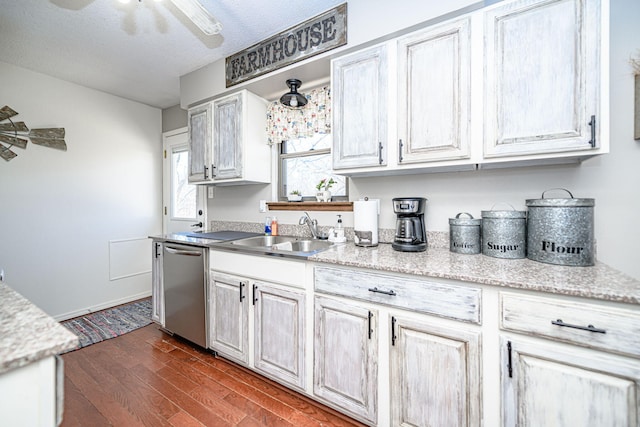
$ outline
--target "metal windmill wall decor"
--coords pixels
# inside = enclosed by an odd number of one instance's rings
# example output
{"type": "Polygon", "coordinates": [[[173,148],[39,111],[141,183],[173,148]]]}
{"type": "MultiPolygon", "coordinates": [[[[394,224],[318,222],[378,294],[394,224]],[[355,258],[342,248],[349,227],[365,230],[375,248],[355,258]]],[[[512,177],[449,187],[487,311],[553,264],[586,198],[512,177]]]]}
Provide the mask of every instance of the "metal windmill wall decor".
{"type": "Polygon", "coordinates": [[[65,132],[65,128],[53,128],[29,129],[24,122],[13,122],[10,118],[19,114],[8,106],[4,106],[0,111],[0,122],[8,120],[8,123],[0,123],[0,157],[7,161],[11,160],[18,155],[10,150],[14,146],[25,150],[29,139],[34,144],[66,151],[67,147],[64,140],[65,132]]]}

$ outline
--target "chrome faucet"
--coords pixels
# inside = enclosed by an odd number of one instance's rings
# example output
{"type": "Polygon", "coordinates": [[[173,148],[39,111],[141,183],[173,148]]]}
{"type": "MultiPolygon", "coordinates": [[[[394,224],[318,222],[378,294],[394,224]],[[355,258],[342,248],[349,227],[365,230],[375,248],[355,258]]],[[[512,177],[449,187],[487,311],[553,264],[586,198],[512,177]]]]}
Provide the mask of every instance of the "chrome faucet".
{"type": "Polygon", "coordinates": [[[303,225],[306,224],[309,228],[314,239],[318,239],[319,237],[318,231],[317,228],[317,221],[316,219],[312,219],[306,211],[305,215],[301,217],[299,221],[299,225],[303,225]]]}

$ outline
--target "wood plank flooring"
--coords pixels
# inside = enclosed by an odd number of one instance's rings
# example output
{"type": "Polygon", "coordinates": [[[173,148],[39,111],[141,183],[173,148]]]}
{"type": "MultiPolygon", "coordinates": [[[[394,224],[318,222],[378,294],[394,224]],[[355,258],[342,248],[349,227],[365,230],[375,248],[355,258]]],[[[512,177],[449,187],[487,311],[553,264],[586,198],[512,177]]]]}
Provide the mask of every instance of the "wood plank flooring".
{"type": "Polygon", "coordinates": [[[63,427],[84,426],[189,426],[223,427],[228,426],[254,427],[259,426],[297,427],[308,426],[327,426],[350,427],[363,425],[259,375],[207,352],[179,338],[171,336],[159,330],[157,325],[153,324],[127,334],[63,355],[65,375],[65,398],[63,427]]]}

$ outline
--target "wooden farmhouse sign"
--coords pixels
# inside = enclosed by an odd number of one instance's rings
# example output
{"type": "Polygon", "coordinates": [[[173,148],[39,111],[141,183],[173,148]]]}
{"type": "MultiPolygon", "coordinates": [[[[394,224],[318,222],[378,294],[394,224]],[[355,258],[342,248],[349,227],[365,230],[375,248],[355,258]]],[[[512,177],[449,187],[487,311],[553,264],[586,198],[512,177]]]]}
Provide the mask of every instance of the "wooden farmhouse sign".
{"type": "Polygon", "coordinates": [[[226,88],[318,54],[346,44],[347,40],[347,4],[345,3],[286,30],[240,52],[225,58],[226,88]]]}

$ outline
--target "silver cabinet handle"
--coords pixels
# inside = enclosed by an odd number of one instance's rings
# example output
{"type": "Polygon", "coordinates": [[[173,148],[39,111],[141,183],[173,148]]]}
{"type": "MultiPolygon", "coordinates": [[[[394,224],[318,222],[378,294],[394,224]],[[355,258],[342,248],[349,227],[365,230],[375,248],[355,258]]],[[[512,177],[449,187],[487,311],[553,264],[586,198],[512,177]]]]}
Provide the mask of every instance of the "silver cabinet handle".
{"type": "Polygon", "coordinates": [[[379,293],[392,296],[396,296],[397,295],[394,290],[384,291],[386,290],[381,290],[376,287],[372,288],[367,289],[371,292],[378,293],[379,293]]]}
{"type": "Polygon", "coordinates": [[[204,170],[204,178],[205,180],[208,179],[207,172],[208,169],[206,165],[203,166],[204,170]]]}
{"type": "Polygon", "coordinates": [[[382,154],[383,146],[382,142],[379,142],[378,151],[380,152],[378,153],[379,159],[379,163],[380,165],[383,164],[383,158],[382,154]]]}
{"type": "Polygon", "coordinates": [[[403,157],[402,153],[403,147],[404,143],[403,145],[402,139],[399,139],[398,156],[398,163],[402,163],[403,161],[403,157]]]}
{"type": "Polygon", "coordinates": [[[165,247],[166,251],[172,254],[190,256],[201,256],[203,252],[197,251],[193,251],[176,249],[169,247],[165,247]]]}
{"type": "Polygon", "coordinates": [[[576,329],[583,330],[596,333],[600,333],[605,334],[606,330],[594,327],[594,326],[590,324],[586,326],[577,325],[569,324],[564,322],[560,319],[558,319],[550,322],[554,325],[576,329]]]}

